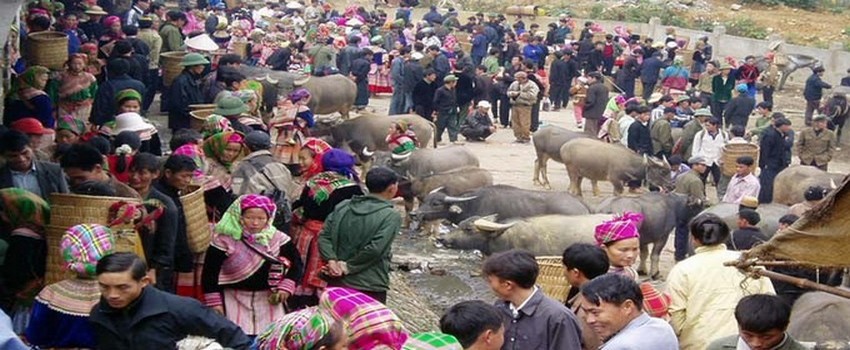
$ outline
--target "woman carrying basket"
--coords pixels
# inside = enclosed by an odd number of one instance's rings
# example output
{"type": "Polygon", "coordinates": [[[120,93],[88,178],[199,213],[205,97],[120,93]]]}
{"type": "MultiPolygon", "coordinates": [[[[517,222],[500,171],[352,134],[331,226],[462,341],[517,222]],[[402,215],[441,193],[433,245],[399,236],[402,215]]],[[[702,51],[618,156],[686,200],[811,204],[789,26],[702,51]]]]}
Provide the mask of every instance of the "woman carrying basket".
{"type": "Polygon", "coordinates": [[[299,174],[299,164],[298,157],[302,146],[309,134],[308,129],[314,125],[314,118],[313,113],[308,106],[311,96],[310,92],[302,87],[292,92],[275,113],[275,117],[269,122],[269,129],[271,137],[275,146],[273,152],[276,158],[285,164],[292,174],[299,174]]]}
{"type": "Polygon", "coordinates": [[[256,336],[266,327],[286,313],[284,305],[295,289],[296,281],[300,280],[302,272],[301,258],[291,238],[271,225],[277,209],[274,203],[264,195],[243,195],[233,203],[215,228],[214,236],[206,254],[202,280],[205,293],[205,303],[241,327],[246,334],[256,336]]]}

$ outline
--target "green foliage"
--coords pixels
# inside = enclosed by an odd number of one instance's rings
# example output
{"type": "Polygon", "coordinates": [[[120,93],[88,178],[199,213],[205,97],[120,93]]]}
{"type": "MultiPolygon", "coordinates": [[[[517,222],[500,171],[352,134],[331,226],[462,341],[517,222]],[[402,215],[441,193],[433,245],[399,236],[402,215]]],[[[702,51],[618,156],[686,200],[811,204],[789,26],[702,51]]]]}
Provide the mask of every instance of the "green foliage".
{"type": "Polygon", "coordinates": [[[615,21],[647,23],[653,17],[659,17],[663,25],[669,26],[688,27],[688,22],[683,16],[682,12],[674,10],[663,4],[655,4],[645,0],[641,0],[635,5],[628,5],[616,7],[607,7],[602,4],[597,4],[591,7],[588,16],[592,19],[610,20],[615,21]]]}
{"type": "Polygon", "coordinates": [[[751,3],[772,6],[784,5],[789,7],[798,8],[809,10],[816,9],[820,4],[820,0],[743,0],[743,3],[751,3]]]}
{"type": "Polygon", "coordinates": [[[769,34],[765,27],[760,26],[751,19],[739,17],[732,20],[725,22],[726,30],[727,35],[739,36],[757,39],[766,39],[769,34]]]}

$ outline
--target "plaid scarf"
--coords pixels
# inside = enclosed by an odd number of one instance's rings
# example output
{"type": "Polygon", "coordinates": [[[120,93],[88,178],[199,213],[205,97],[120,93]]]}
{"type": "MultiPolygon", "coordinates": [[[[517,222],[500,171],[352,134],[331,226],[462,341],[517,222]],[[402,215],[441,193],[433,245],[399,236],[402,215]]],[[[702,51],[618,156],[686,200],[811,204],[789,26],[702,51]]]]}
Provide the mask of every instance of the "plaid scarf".
{"type": "Polygon", "coordinates": [[[203,148],[204,154],[219,163],[229,172],[236,161],[247,155],[247,148],[243,146],[239,154],[234,161],[226,162],[222,160],[226,149],[229,143],[240,143],[241,145],[243,139],[242,134],[232,131],[226,131],[214,135],[206,139],[203,144],[203,148]]]}
{"type": "Polygon", "coordinates": [[[277,232],[277,229],[272,224],[275,215],[276,207],[267,197],[260,195],[251,194],[241,196],[229,207],[215,228],[216,233],[232,237],[235,240],[240,240],[244,237],[250,243],[256,243],[266,247],[277,232]],[[244,230],[241,221],[242,211],[251,208],[260,208],[266,211],[268,215],[268,220],[265,227],[259,233],[249,233],[244,230]]]}
{"type": "Polygon", "coordinates": [[[5,189],[0,189],[0,203],[2,203],[2,209],[0,212],[0,219],[12,229],[27,228],[37,232],[42,235],[47,224],[49,224],[50,218],[50,208],[47,202],[37,195],[28,191],[18,188],[7,188],[5,189]]]}
{"type": "Polygon", "coordinates": [[[350,341],[349,348],[354,349],[373,349],[383,347],[388,347],[392,349],[400,349],[410,337],[405,330],[401,320],[386,306],[366,295],[354,290],[343,288],[327,288],[320,298],[319,307],[329,311],[335,319],[341,320],[348,325],[347,329],[350,341]]]}
{"type": "Polygon", "coordinates": [[[95,271],[97,263],[101,258],[112,253],[115,246],[112,233],[108,227],[96,224],[82,224],[70,227],[62,237],[60,244],[62,255],[66,263],[66,267],[80,276],[89,277],[95,276],[95,271]]]}
{"type": "Polygon", "coordinates": [[[339,188],[356,185],[356,183],[343,175],[333,171],[325,171],[314,176],[307,181],[306,185],[308,189],[308,194],[317,204],[321,205],[324,201],[328,200],[333,191],[339,188]]]}
{"type": "Polygon", "coordinates": [[[461,350],[463,349],[458,340],[454,336],[442,333],[432,332],[427,332],[425,333],[419,333],[412,335],[404,345],[402,350],[461,350]]]}

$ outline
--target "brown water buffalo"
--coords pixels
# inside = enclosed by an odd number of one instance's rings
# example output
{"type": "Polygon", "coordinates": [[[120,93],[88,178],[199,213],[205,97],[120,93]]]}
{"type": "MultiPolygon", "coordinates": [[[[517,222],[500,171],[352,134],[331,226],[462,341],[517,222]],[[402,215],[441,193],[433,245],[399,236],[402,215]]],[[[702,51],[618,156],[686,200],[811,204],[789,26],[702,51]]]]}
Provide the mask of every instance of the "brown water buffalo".
{"type": "Polygon", "coordinates": [[[846,175],[834,173],[828,173],[811,166],[806,166],[799,165],[789,167],[779,173],[774,180],[774,185],[773,202],[786,205],[793,205],[805,201],[804,194],[807,189],[811,186],[821,186],[828,189],[835,189],[843,180],[846,175]]]}
{"type": "Polygon", "coordinates": [[[660,256],[668,240],[669,234],[676,226],[678,220],[690,220],[686,205],[687,197],[673,193],[665,194],[653,192],[634,197],[610,197],[603,200],[595,209],[595,213],[621,214],[627,211],[638,212],[644,215],[644,220],[639,228],[640,236],[640,262],[638,270],[642,275],[646,273],[646,264],[648,254],[651,261],[649,274],[654,280],[660,276],[659,266],[660,256]],[[650,255],[649,247],[651,243],[652,250],[650,255]]]}
{"type": "Polygon", "coordinates": [[[247,77],[261,82],[264,86],[263,97],[263,111],[270,112],[280,97],[284,97],[299,86],[309,90],[312,96],[308,106],[315,114],[323,115],[338,112],[347,120],[356,96],[356,85],[350,78],[337,74],[320,77],[311,77],[305,82],[299,81],[297,86],[296,81],[304,77],[300,75],[283,71],[275,71],[267,68],[244,65],[240,65],[239,71],[247,77]]]}
{"type": "MultiPolygon", "coordinates": [[[[760,214],[761,222],[756,226],[768,237],[772,237],[778,229],[778,220],[783,216],[788,213],[789,206],[776,203],[770,203],[766,204],[760,204],[756,211],[760,214]]],[[[702,211],[699,215],[706,213],[711,213],[717,215],[725,221],[731,230],[737,229],[737,224],[739,205],[731,203],[719,203],[702,211]]]]}
{"type": "MultiPolygon", "coordinates": [[[[622,194],[625,182],[633,180],[645,180],[651,184],[672,191],[671,169],[666,159],[658,159],[653,157],[641,156],[618,144],[612,144],[588,138],[579,138],[568,142],[561,147],[560,153],[570,178],[570,193],[582,197],[581,183],[584,178],[599,181],[610,181],[614,188],[614,195],[622,194]]],[[[594,195],[599,196],[598,189],[594,187],[594,195]]]]}
{"type": "Polygon", "coordinates": [[[802,294],[793,305],[789,326],[787,330],[789,334],[799,341],[822,343],[832,341],[840,341],[846,345],[850,338],[850,299],[823,292],[813,292],[802,294]]]}
{"type": "MultiPolygon", "coordinates": [[[[548,160],[550,159],[563,164],[560,152],[561,147],[567,142],[577,138],[588,137],[584,133],[572,131],[555,125],[547,125],[534,133],[532,138],[536,153],[533,183],[544,187],[551,190],[551,188],[548,177],[547,166],[548,160]]],[[[593,179],[593,186],[596,187],[596,181],[593,179]]]]}
{"type": "Polygon", "coordinates": [[[361,113],[359,117],[343,121],[338,118],[318,118],[315,128],[310,130],[313,135],[325,138],[332,146],[346,150],[358,156],[361,160],[366,161],[371,157],[371,153],[378,150],[389,151],[386,138],[391,123],[400,119],[407,122],[416,135],[418,148],[427,148],[432,139],[435,129],[434,124],[415,114],[408,114],[388,116],[369,113],[361,113]],[[363,154],[365,149],[367,155],[363,154]]]}
{"type": "Polygon", "coordinates": [[[495,214],[501,218],[507,219],[528,217],[551,214],[574,215],[590,214],[590,209],[582,200],[564,192],[535,191],[522,189],[506,185],[495,185],[482,187],[473,191],[469,191],[458,196],[450,196],[440,192],[430,193],[411,215],[419,221],[447,219],[454,224],[472,216],[486,216],[495,214]]]}
{"type": "Polygon", "coordinates": [[[513,249],[525,249],[537,256],[560,256],[567,247],[576,243],[595,243],[594,234],[595,227],[604,221],[613,218],[608,214],[589,214],[572,216],[558,215],[548,215],[531,217],[514,220],[504,223],[493,222],[493,217],[482,218],[477,216],[471,217],[463,221],[454,229],[438,237],[437,241],[448,248],[464,250],[476,249],[487,255],[513,249]]]}

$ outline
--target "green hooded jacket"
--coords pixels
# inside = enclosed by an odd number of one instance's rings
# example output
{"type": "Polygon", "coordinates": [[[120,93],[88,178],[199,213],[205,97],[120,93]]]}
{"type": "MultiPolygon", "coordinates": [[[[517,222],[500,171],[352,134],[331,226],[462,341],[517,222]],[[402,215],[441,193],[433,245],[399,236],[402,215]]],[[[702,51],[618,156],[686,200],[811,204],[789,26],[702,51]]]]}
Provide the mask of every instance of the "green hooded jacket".
{"type": "Polygon", "coordinates": [[[319,249],[322,259],[327,261],[335,260],[347,263],[348,273],[334,282],[362,291],[381,292],[389,290],[389,272],[392,241],[401,229],[401,217],[390,202],[372,195],[356,196],[337,205],[333,213],[328,216],[319,237],[319,249]]]}

